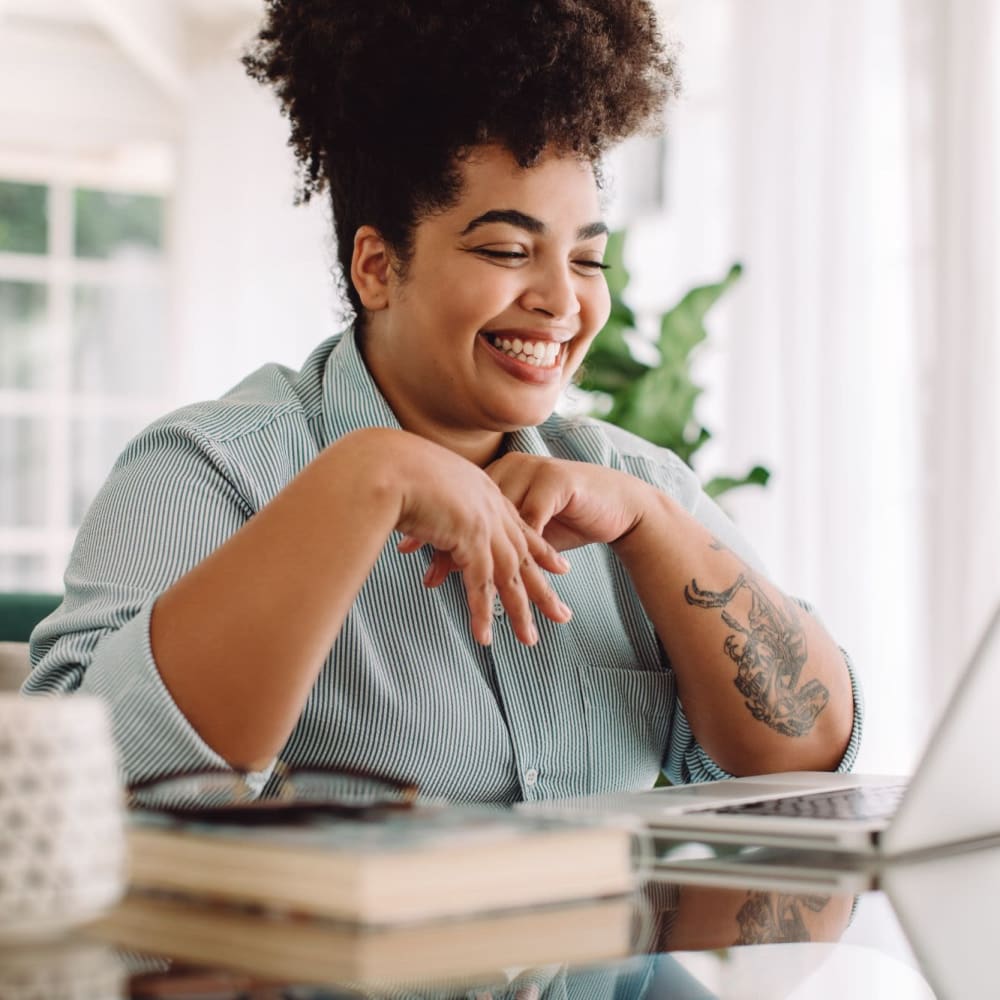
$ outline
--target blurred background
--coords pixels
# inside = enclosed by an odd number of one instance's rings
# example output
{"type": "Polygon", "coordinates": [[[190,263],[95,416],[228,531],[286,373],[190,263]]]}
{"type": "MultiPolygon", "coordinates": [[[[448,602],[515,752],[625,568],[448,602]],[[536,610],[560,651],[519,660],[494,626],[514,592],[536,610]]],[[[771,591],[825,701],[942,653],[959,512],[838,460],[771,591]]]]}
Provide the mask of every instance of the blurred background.
{"type": "MultiPolygon", "coordinates": [[[[713,434],[694,462],[702,479],[759,462],[772,471],[770,484],[727,493],[723,501],[783,587],[813,601],[857,665],[869,703],[863,769],[908,771],[1000,594],[1000,415],[994,388],[1000,376],[996,289],[1000,286],[1000,3],[978,0],[660,0],[664,27],[679,42],[685,94],[670,110],[665,139],[633,141],[610,157],[610,219],[626,231],[627,299],[643,326],[697,284],[718,280],[739,260],[744,274],[709,315],[709,337],[694,356],[699,419],[713,434]]],[[[294,207],[294,166],[273,97],[244,76],[238,58],[261,17],[261,0],[0,0],[0,590],[58,590],[75,527],[125,441],[150,420],[180,403],[218,395],[266,360],[298,367],[311,348],[342,325],[325,206],[294,207]]]]}

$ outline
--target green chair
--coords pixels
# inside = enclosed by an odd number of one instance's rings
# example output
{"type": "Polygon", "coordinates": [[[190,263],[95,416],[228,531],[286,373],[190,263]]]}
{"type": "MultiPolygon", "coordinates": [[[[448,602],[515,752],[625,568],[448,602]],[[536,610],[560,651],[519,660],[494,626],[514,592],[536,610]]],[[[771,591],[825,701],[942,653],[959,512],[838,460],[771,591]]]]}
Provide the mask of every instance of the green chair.
{"type": "Polygon", "coordinates": [[[61,602],[61,596],[45,593],[7,592],[0,594],[0,641],[15,642],[27,642],[35,625],[52,612],[61,602]]]}
{"type": "Polygon", "coordinates": [[[34,626],[56,608],[62,599],[59,595],[22,592],[0,593],[0,691],[15,691],[26,677],[30,669],[27,643],[34,626]]]}

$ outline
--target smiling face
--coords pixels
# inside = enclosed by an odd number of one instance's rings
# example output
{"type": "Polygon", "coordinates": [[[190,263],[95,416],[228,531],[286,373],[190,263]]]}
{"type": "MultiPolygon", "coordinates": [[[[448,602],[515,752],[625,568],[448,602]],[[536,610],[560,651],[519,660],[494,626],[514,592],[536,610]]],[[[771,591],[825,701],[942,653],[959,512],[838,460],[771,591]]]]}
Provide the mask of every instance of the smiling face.
{"type": "Polygon", "coordinates": [[[402,279],[391,265],[391,253],[373,229],[364,226],[356,234],[352,277],[366,310],[362,349],[370,372],[403,426],[482,463],[492,457],[504,432],[544,422],[609,314],[610,299],[601,264],[607,237],[592,166],[576,159],[546,154],[535,167],[521,168],[502,147],[482,147],[462,164],[463,187],[459,199],[446,210],[426,216],[415,227],[412,254],[402,279]]]}

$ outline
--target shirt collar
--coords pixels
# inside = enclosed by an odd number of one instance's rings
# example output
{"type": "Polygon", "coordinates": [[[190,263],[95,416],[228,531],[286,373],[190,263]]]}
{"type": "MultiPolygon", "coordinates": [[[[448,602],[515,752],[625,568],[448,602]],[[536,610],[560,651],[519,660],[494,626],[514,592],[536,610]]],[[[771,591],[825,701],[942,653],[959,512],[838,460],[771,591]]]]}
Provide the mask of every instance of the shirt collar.
{"type": "Polygon", "coordinates": [[[323,404],[322,408],[324,439],[322,443],[324,447],[350,432],[369,427],[383,427],[401,429],[401,425],[370,374],[360,352],[355,327],[351,325],[336,340],[328,357],[323,378],[323,404]]]}

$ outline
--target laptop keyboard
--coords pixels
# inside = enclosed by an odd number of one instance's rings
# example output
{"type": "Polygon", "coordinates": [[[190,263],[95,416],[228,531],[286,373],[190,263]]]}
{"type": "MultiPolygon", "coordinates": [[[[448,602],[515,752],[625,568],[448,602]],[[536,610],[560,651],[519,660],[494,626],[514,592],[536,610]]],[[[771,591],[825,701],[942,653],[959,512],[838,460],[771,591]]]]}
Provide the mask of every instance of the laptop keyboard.
{"type": "Polygon", "coordinates": [[[697,811],[724,814],[736,814],[762,816],[783,816],[853,820],[869,820],[886,818],[894,813],[906,789],[906,784],[887,786],[871,786],[785,797],[697,811]]]}

